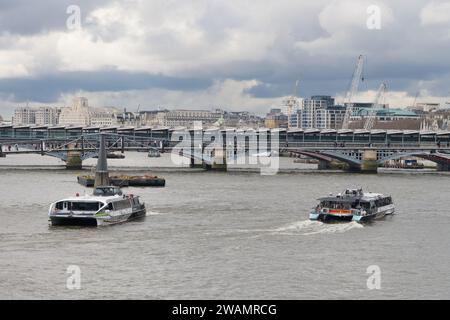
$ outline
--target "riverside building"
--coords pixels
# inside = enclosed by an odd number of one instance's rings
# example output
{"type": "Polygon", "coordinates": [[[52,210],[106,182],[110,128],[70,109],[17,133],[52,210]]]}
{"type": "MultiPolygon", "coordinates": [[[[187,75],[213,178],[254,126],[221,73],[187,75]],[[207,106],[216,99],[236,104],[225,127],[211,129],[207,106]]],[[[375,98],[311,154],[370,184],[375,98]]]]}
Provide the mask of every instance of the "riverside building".
{"type": "Polygon", "coordinates": [[[12,121],[14,125],[54,125],[58,124],[60,109],[46,106],[38,107],[20,107],[16,108],[13,117],[12,121]]]}

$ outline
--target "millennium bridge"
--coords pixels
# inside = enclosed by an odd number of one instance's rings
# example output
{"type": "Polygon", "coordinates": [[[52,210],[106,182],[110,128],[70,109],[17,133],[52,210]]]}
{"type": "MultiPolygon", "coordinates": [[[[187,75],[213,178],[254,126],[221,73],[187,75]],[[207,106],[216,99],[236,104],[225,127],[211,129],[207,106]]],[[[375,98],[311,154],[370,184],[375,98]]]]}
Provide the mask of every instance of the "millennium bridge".
{"type": "Polygon", "coordinates": [[[436,163],[439,171],[450,171],[450,131],[377,130],[362,130],[270,129],[265,128],[255,129],[195,129],[156,127],[107,127],[57,126],[22,126],[2,125],[0,129],[0,157],[10,154],[38,154],[56,157],[66,162],[67,168],[81,168],[82,161],[98,154],[100,135],[104,136],[107,144],[108,151],[147,151],[153,149],[163,152],[174,151],[190,159],[192,166],[201,165],[208,169],[225,170],[227,164],[240,155],[261,153],[266,151],[294,155],[303,155],[319,161],[319,168],[328,168],[329,164],[336,161],[346,163],[350,171],[374,172],[387,161],[408,157],[419,157],[436,163]]]}

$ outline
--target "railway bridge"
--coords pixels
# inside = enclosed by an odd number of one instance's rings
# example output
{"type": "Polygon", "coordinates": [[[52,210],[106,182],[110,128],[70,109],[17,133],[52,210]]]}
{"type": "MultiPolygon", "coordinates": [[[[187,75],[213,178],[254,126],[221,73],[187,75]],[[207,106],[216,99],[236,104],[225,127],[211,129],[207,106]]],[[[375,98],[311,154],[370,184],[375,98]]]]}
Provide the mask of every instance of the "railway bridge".
{"type": "Polygon", "coordinates": [[[83,160],[97,155],[100,135],[105,135],[108,151],[145,151],[156,149],[163,152],[174,151],[185,157],[189,158],[192,166],[199,165],[213,169],[225,170],[228,163],[241,156],[264,153],[281,153],[300,154],[319,160],[319,167],[326,168],[329,163],[336,161],[347,163],[350,170],[366,172],[374,172],[387,161],[408,157],[418,157],[437,163],[438,170],[450,171],[450,131],[372,130],[321,130],[311,129],[307,130],[297,129],[292,130],[263,128],[257,129],[220,129],[216,128],[195,130],[183,128],[119,127],[108,127],[104,128],[92,127],[58,126],[11,126],[0,126],[0,157],[10,154],[27,154],[34,153],[56,157],[66,162],[67,168],[80,168],[83,160]]]}

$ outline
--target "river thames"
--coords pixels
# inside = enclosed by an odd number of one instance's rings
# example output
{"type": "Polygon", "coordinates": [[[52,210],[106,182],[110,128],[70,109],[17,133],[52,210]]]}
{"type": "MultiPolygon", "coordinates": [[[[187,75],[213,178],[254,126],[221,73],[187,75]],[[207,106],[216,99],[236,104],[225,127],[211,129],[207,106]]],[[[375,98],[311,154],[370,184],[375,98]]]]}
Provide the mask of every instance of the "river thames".
{"type": "MultiPolygon", "coordinates": [[[[450,224],[448,187],[450,180],[449,175],[395,174],[366,175],[343,173],[319,173],[310,170],[315,165],[293,165],[291,159],[282,159],[282,166],[295,172],[268,176],[245,172],[206,172],[195,170],[162,168],[169,163],[168,158],[150,159],[144,154],[135,153],[122,160],[109,160],[111,168],[138,171],[144,166],[158,167],[152,173],[166,178],[166,188],[127,188],[126,192],[140,195],[147,207],[146,219],[103,228],[49,227],[47,214],[50,203],[64,197],[92,191],[76,183],[77,172],[64,170],[61,161],[52,158],[36,156],[10,156],[0,160],[0,298],[5,299],[105,299],[318,299],[437,299],[450,299],[450,261],[449,238],[450,224]],[[354,186],[360,186],[369,191],[392,194],[396,207],[396,215],[365,225],[355,223],[327,224],[308,221],[308,213],[316,203],[316,198],[354,186]],[[73,290],[66,289],[67,269],[72,264],[81,269],[81,289],[73,290]],[[368,290],[368,266],[378,266],[381,272],[381,289],[368,290]]],[[[85,164],[92,165],[96,160],[88,160],[85,164]]]]}

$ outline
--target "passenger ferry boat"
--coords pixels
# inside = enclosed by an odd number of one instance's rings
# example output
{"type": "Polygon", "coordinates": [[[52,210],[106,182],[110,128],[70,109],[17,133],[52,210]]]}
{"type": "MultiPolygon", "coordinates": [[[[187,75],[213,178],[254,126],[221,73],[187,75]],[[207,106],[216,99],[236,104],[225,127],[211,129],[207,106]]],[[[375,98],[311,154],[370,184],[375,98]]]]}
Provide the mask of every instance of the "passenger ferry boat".
{"type": "Polygon", "coordinates": [[[109,225],[124,222],[133,219],[145,216],[146,211],[145,204],[140,202],[139,197],[128,194],[123,194],[119,187],[113,186],[100,186],[95,188],[92,195],[79,196],[63,199],[51,204],[49,211],[49,217],[52,225],[77,225],[94,226],[109,225]]]}
{"type": "Polygon", "coordinates": [[[396,211],[391,196],[375,193],[365,192],[361,189],[348,189],[336,195],[332,195],[318,199],[319,203],[316,207],[310,214],[310,220],[330,221],[334,220],[347,221],[353,221],[362,222],[392,214],[396,211]]]}

